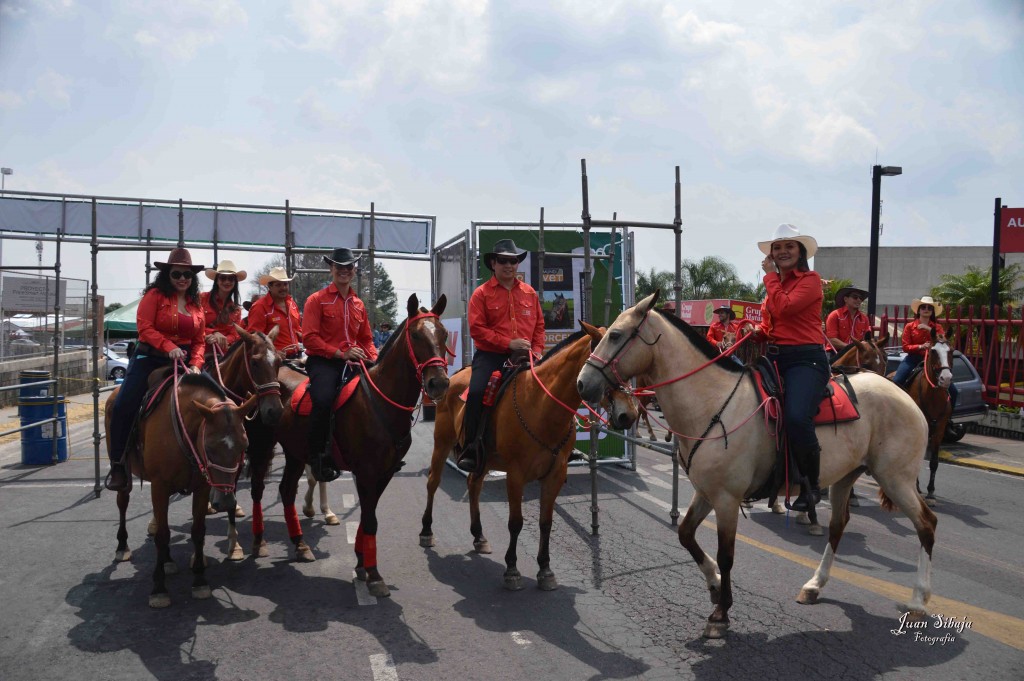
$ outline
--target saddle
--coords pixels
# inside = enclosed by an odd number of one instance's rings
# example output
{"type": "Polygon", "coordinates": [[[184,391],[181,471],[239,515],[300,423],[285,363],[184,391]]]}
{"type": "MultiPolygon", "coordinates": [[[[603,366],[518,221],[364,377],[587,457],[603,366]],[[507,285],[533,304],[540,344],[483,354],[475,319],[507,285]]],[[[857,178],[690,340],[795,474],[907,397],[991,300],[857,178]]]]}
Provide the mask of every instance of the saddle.
{"type": "MultiPolygon", "coordinates": [[[[516,374],[526,369],[529,356],[524,353],[513,353],[509,360],[501,368],[501,380],[493,402],[491,406],[483,405],[479,417],[480,421],[477,427],[476,441],[478,454],[477,459],[477,474],[482,473],[487,454],[487,444],[491,437],[491,415],[510,385],[516,374]]],[[[468,399],[469,389],[467,385],[458,398],[465,404],[468,399]]],[[[455,448],[457,456],[465,449],[466,443],[457,442],[455,448]]],[[[464,431],[460,427],[460,440],[464,431]]]]}
{"type": "MultiPolygon", "coordinates": [[[[291,397],[291,409],[300,416],[310,416],[312,409],[312,400],[308,393],[309,379],[307,378],[297,386],[291,397]]],[[[345,375],[339,392],[332,406],[332,411],[337,412],[351,397],[360,383],[361,375],[354,371],[345,375]]]]}

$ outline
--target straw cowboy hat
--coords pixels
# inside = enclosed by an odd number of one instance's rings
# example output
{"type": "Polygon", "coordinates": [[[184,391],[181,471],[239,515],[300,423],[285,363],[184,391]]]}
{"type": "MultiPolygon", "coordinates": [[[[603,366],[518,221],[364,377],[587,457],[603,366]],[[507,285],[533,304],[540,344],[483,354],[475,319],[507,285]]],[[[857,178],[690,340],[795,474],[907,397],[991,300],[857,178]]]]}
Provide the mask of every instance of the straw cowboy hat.
{"type": "Polygon", "coordinates": [[[730,306],[724,305],[714,309],[712,313],[716,314],[720,312],[728,312],[731,320],[734,320],[738,317],[733,309],[730,306]]]}
{"type": "Polygon", "coordinates": [[[805,235],[801,235],[798,229],[793,225],[789,224],[781,224],[776,228],[771,240],[758,242],[758,247],[763,254],[771,256],[771,247],[774,242],[792,240],[801,243],[807,251],[806,258],[812,258],[818,247],[816,240],[813,237],[805,235]]]}
{"type": "Polygon", "coordinates": [[[359,256],[355,255],[351,249],[343,247],[339,248],[335,248],[330,256],[323,256],[325,262],[330,265],[346,266],[355,264],[359,261],[359,256]]]}
{"type": "Polygon", "coordinates": [[[934,316],[938,316],[942,314],[944,308],[941,304],[936,302],[931,296],[924,296],[918,299],[914,299],[910,306],[913,313],[916,315],[920,306],[923,304],[932,306],[934,310],[934,316]]]}
{"type": "Polygon", "coordinates": [[[212,280],[216,280],[219,274],[230,274],[235,276],[238,282],[244,281],[247,277],[247,272],[244,270],[238,270],[233,261],[224,259],[219,263],[216,268],[207,268],[205,271],[206,276],[212,280]]]}
{"type": "Polygon", "coordinates": [[[288,277],[285,267],[274,267],[266,274],[260,276],[258,282],[261,286],[265,286],[272,282],[288,282],[292,280],[292,277],[288,277]]]}
{"type": "Polygon", "coordinates": [[[500,255],[517,257],[518,262],[523,262],[527,255],[527,251],[518,248],[512,239],[501,239],[495,243],[493,251],[486,252],[483,257],[486,266],[493,271],[493,260],[500,255]]]}
{"type": "Polygon", "coordinates": [[[203,265],[193,265],[190,252],[184,248],[175,248],[169,254],[165,262],[154,262],[155,266],[162,271],[169,270],[171,266],[180,266],[190,268],[195,274],[204,269],[203,265]]]}
{"type": "Polygon", "coordinates": [[[835,308],[841,308],[846,306],[845,297],[852,293],[860,293],[863,300],[869,298],[869,292],[866,290],[851,286],[843,287],[838,290],[835,297],[835,308]]]}

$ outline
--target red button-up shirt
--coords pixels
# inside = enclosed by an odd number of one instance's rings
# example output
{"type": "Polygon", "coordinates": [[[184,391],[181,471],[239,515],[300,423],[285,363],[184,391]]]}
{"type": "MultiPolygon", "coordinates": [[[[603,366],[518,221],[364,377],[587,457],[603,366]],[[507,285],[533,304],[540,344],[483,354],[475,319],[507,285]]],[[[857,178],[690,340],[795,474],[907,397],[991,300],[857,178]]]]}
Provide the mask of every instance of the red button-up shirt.
{"type": "Polygon", "coordinates": [[[718,319],[711,324],[706,335],[707,340],[713,344],[717,344],[722,341],[726,332],[737,334],[741,324],[735,321],[729,321],[725,327],[718,319]]]}
{"type": "Polygon", "coordinates": [[[933,326],[937,335],[944,335],[944,330],[940,323],[934,322],[928,327],[919,326],[919,320],[914,320],[905,325],[902,335],[902,349],[909,354],[924,355],[925,351],[922,347],[924,343],[932,341],[931,328],[933,326]]]}
{"type": "Polygon", "coordinates": [[[167,296],[156,289],[150,289],[143,297],[138,306],[136,320],[139,340],[167,354],[179,346],[189,346],[188,364],[200,369],[203,365],[205,347],[204,338],[204,315],[201,307],[195,305],[190,302],[186,303],[186,313],[192,317],[192,328],[189,336],[179,332],[179,319],[177,293],[167,296]]]}
{"type": "Polygon", "coordinates": [[[795,345],[824,344],[825,340],[823,335],[820,317],[823,301],[823,295],[820,275],[813,271],[803,272],[793,269],[782,282],[779,275],[775,273],[766,274],[763,280],[767,290],[767,296],[762,305],[762,321],[758,331],[771,343],[779,345],[795,345]]]}
{"type": "Polygon", "coordinates": [[[235,324],[241,325],[242,319],[241,308],[238,308],[230,314],[228,322],[218,325],[216,321],[219,313],[219,309],[215,309],[210,301],[211,292],[201,292],[200,299],[205,318],[205,334],[209,335],[213,333],[218,332],[224,335],[229,345],[239,340],[240,336],[234,327],[235,324]]]}
{"type": "Polygon", "coordinates": [[[331,358],[339,351],[343,353],[353,347],[358,346],[362,348],[370,360],[377,360],[377,351],[373,343],[372,333],[364,303],[350,287],[348,296],[342,297],[334,282],[308,297],[304,308],[302,326],[302,336],[307,354],[331,358]]]}
{"type": "Polygon", "coordinates": [[[871,329],[870,323],[866,314],[858,310],[851,314],[847,306],[831,311],[826,320],[826,337],[835,338],[848,345],[854,340],[862,340],[871,329]]]}
{"type": "Polygon", "coordinates": [[[301,340],[301,319],[297,305],[290,295],[286,300],[287,313],[281,311],[269,293],[251,305],[247,322],[247,330],[254,332],[269,333],[275,325],[279,327],[279,331],[274,340],[275,348],[286,353],[292,353],[298,351],[301,340]]]}
{"type": "Polygon", "coordinates": [[[522,338],[529,340],[533,354],[543,354],[545,338],[544,322],[537,293],[531,286],[516,278],[510,290],[500,284],[496,276],[492,276],[488,281],[478,287],[473,293],[469,302],[468,317],[470,334],[478,350],[499,353],[510,353],[509,344],[513,339],[522,338]]]}

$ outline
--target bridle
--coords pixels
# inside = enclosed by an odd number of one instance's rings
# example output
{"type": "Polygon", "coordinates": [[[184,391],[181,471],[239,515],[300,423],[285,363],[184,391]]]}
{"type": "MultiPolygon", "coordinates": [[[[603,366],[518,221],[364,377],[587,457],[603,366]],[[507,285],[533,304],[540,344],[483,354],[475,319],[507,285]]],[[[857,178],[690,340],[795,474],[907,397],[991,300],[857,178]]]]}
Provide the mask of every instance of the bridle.
{"type": "Polygon", "coordinates": [[[620,357],[633,343],[639,340],[649,346],[655,345],[661,338],[661,334],[652,342],[648,342],[640,336],[641,332],[649,317],[651,309],[648,309],[641,321],[631,332],[626,341],[607,359],[602,358],[593,351],[584,364],[595,368],[609,385],[613,388],[620,388],[628,385],[628,380],[623,378],[618,369],[620,357]],[[606,372],[609,368],[617,382],[608,377],[606,372]]]}
{"type": "MultiPolygon", "coordinates": [[[[250,368],[248,355],[243,352],[244,357],[242,362],[245,367],[247,377],[258,397],[262,400],[265,396],[276,395],[280,398],[281,392],[281,385],[279,381],[272,381],[261,384],[257,383],[250,368]]],[[[224,354],[215,342],[213,345],[213,358],[218,382],[229,396],[233,398],[239,405],[246,399],[229,389],[221,374],[220,363],[220,359],[224,354]]],[[[253,412],[255,415],[255,408],[253,412]]]]}
{"type": "MultiPolygon", "coordinates": [[[[422,388],[423,374],[426,369],[432,366],[447,368],[446,356],[440,356],[434,355],[420,363],[415,354],[411,334],[411,326],[420,319],[429,318],[439,319],[438,315],[432,312],[424,312],[409,318],[405,323],[405,331],[404,335],[410,359],[416,373],[416,378],[421,387],[421,392],[424,392],[422,388]]],[[[416,402],[411,406],[406,406],[396,402],[383,393],[370,377],[369,370],[364,361],[360,358],[359,363],[363,373],[369,384],[386,402],[395,407],[410,412],[416,408],[416,402]]],[[[446,345],[445,352],[454,356],[454,352],[446,345]]]]}

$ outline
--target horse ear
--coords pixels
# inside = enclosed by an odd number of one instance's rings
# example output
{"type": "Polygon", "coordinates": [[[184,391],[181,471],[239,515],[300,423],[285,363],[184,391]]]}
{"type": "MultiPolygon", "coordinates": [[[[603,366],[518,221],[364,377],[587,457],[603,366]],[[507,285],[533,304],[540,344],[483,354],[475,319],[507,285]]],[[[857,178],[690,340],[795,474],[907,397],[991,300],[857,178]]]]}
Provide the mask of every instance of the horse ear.
{"type": "Polygon", "coordinates": [[[604,331],[580,319],[581,328],[595,341],[600,341],[604,335],[604,331]]]}
{"type": "Polygon", "coordinates": [[[248,343],[253,343],[254,339],[253,335],[237,324],[233,324],[233,325],[240,337],[248,343]]]}
{"type": "Polygon", "coordinates": [[[876,346],[880,348],[884,347],[888,342],[890,338],[888,331],[884,331],[882,335],[881,335],[874,341],[876,346]]]}
{"type": "Polygon", "coordinates": [[[441,295],[431,310],[431,313],[440,316],[443,312],[446,307],[447,299],[445,294],[441,294],[441,295]]]}
{"type": "Polygon", "coordinates": [[[199,401],[193,398],[192,400],[193,405],[197,408],[204,419],[207,419],[213,417],[214,411],[204,403],[199,401]]]}
{"type": "Polygon", "coordinates": [[[280,325],[275,325],[267,335],[268,338],[273,342],[276,338],[280,331],[280,325]]]}
{"type": "Polygon", "coordinates": [[[418,312],[418,299],[415,293],[409,296],[407,303],[407,316],[411,318],[415,316],[418,312]]]}
{"type": "Polygon", "coordinates": [[[657,301],[660,295],[660,288],[659,288],[646,298],[636,305],[638,311],[642,314],[647,314],[657,301]]]}

